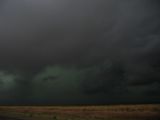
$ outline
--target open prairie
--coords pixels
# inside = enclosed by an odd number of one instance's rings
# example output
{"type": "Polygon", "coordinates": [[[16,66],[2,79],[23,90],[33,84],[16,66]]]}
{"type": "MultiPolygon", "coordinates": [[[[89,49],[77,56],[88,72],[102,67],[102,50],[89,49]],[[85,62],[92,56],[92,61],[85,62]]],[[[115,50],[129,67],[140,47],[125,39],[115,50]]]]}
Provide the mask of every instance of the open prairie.
{"type": "Polygon", "coordinates": [[[148,104],[150,105],[116,105],[96,106],[0,106],[0,120],[160,120],[160,105],[158,104],[154,105],[148,104]]]}

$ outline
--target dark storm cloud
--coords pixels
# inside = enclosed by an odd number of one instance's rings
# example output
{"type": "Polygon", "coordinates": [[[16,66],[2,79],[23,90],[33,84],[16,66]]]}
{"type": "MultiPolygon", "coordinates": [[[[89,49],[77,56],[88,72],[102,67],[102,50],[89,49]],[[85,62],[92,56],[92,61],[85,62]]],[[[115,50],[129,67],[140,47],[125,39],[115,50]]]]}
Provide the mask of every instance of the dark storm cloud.
{"type": "MultiPolygon", "coordinates": [[[[8,99],[8,103],[14,103],[16,100],[19,103],[44,103],[53,101],[53,103],[92,103],[100,104],[107,103],[130,102],[159,102],[160,100],[159,93],[160,89],[160,65],[159,58],[160,48],[160,14],[159,6],[160,4],[158,0],[120,0],[122,1],[112,0],[99,1],[97,0],[83,0],[79,1],[71,0],[14,0],[0,1],[0,68],[1,66],[0,83],[1,87],[0,92],[4,94],[8,92],[12,93],[4,98],[8,99]],[[3,82],[5,81],[9,81],[9,83],[3,82]],[[138,96],[140,100],[135,98],[138,96]]],[[[5,101],[0,100],[1,104],[5,101]]]]}

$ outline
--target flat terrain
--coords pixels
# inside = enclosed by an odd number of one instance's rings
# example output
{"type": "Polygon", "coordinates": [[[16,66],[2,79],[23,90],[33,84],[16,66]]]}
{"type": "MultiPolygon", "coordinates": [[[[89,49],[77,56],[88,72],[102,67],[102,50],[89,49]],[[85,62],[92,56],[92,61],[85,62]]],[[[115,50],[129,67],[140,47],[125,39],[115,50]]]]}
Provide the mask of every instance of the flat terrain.
{"type": "Polygon", "coordinates": [[[160,105],[158,104],[154,105],[150,104],[148,105],[118,105],[98,106],[0,106],[0,120],[160,120],[160,105]]]}

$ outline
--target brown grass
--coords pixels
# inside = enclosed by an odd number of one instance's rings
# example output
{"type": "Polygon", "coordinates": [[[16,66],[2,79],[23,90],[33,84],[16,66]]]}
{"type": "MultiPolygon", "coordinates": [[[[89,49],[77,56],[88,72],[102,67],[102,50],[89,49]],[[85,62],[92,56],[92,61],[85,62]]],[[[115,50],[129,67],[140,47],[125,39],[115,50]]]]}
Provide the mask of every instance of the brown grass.
{"type": "Polygon", "coordinates": [[[109,120],[107,119],[112,120],[110,119],[117,120],[125,120],[123,119],[130,120],[160,120],[160,106],[159,104],[153,105],[149,104],[151,105],[118,105],[98,106],[0,106],[0,116],[5,116],[13,118],[18,118],[28,120],[109,120]]]}

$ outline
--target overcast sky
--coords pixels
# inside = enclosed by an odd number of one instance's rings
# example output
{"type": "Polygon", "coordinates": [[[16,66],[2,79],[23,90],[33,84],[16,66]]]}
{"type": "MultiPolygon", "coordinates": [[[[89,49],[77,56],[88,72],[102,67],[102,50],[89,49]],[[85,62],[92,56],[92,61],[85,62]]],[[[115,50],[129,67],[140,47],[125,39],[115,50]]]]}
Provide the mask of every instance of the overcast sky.
{"type": "Polygon", "coordinates": [[[159,0],[1,0],[0,3],[0,104],[26,104],[24,105],[39,104],[43,105],[50,104],[104,104],[127,103],[160,103],[160,17],[160,4],[159,0]]]}

